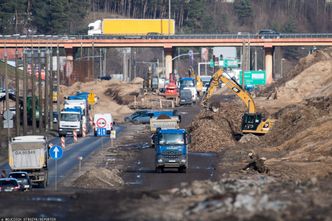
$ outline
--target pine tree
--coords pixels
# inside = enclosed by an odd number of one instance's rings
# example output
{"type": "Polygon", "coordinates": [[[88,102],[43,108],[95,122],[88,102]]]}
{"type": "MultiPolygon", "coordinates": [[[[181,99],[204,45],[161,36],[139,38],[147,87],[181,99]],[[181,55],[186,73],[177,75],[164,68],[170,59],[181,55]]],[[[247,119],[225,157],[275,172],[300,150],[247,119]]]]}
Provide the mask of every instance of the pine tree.
{"type": "Polygon", "coordinates": [[[251,21],[253,16],[252,6],[251,5],[250,0],[236,0],[234,3],[234,10],[238,18],[239,22],[241,26],[243,25],[250,24],[251,21]]]}

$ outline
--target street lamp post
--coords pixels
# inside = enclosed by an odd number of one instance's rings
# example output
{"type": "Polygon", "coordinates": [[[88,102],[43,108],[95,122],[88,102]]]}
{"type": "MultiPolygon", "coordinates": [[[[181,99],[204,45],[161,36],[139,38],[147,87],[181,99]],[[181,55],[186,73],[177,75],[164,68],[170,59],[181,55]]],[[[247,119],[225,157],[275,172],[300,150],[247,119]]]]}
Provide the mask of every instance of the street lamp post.
{"type": "Polygon", "coordinates": [[[283,76],[283,62],[287,59],[283,58],[281,59],[280,70],[280,78],[284,77],[283,76]]]}

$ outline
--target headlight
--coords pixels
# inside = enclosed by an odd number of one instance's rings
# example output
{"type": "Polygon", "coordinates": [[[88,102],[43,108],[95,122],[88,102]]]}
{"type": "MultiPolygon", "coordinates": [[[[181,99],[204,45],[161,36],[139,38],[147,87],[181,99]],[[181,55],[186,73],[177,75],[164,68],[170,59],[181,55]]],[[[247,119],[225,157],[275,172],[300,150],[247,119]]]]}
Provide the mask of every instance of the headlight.
{"type": "Polygon", "coordinates": [[[162,163],[164,161],[162,159],[158,159],[158,163],[162,163]]]}
{"type": "Polygon", "coordinates": [[[184,163],[186,162],[186,159],[182,159],[181,162],[184,163]]]}

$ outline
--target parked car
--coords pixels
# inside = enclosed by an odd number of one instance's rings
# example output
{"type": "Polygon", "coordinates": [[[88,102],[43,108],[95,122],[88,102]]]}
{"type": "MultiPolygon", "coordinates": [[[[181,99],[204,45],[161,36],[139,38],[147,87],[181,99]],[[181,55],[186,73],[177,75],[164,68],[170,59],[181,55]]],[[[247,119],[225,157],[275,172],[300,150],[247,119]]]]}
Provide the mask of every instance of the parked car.
{"type": "Polygon", "coordinates": [[[258,36],[258,37],[263,39],[266,38],[280,38],[280,33],[275,31],[276,30],[268,29],[263,29],[259,31],[258,36]]]}
{"type": "Polygon", "coordinates": [[[149,109],[145,110],[140,110],[135,112],[129,116],[125,117],[125,121],[127,122],[131,122],[135,124],[146,124],[150,123],[150,118],[155,117],[157,117],[161,115],[176,116],[176,111],[171,109],[164,109],[158,110],[149,109]]]}
{"type": "Polygon", "coordinates": [[[148,123],[150,122],[150,118],[154,115],[149,111],[151,110],[140,110],[135,112],[129,116],[125,117],[125,121],[127,122],[131,122],[136,124],[143,123],[148,123]]]}
{"type": "Polygon", "coordinates": [[[19,183],[20,184],[23,186],[24,190],[31,190],[32,188],[32,184],[27,172],[21,171],[17,171],[19,172],[11,172],[8,176],[8,178],[12,178],[16,179],[19,183]]]}
{"type": "Polygon", "coordinates": [[[24,191],[24,189],[23,185],[19,183],[17,179],[11,178],[1,178],[0,181],[0,192],[9,192],[20,191],[24,191]]]}

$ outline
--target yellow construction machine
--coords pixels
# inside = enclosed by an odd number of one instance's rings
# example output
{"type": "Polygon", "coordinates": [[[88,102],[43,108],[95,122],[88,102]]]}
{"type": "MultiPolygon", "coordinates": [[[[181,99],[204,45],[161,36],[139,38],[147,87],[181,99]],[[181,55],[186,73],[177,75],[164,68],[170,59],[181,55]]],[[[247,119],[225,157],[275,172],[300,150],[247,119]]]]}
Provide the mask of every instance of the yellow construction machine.
{"type": "Polygon", "coordinates": [[[198,95],[201,96],[202,94],[203,87],[203,83],[199,75],[196,75],[194,70],[191,66],[188,70],[188,77],[194,78],[196,83],[196,85],[195,85],[198,95]]]}
{"type": "MultiPolygon", "coordinates": [[[[209,99],[213,94],[219,85],[220,80],[223,83],[235,94],[246,104],[247,110],[242,117],[242,122],[241,129],[242,133],[262,134],[266,134],[271,128],[275,120],[269,119],[265,119],[262,113],[257,112],[255,104],[253,99],[251,95],[237,83],[234,79],[226,77],[222,69],[219,69],[212,77],[209,86],[205,95],[202,99],[201,104],[207,108],[207,103],[209,99]]],[[[212,111],[217,111],[217,109],[213,107],[212,111]]]]}

